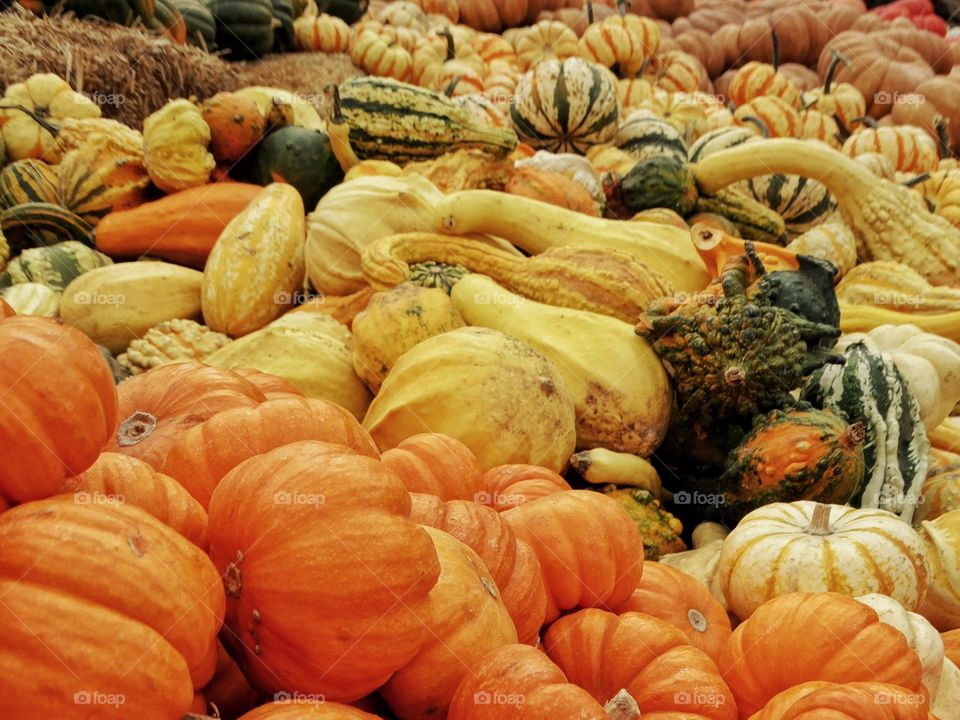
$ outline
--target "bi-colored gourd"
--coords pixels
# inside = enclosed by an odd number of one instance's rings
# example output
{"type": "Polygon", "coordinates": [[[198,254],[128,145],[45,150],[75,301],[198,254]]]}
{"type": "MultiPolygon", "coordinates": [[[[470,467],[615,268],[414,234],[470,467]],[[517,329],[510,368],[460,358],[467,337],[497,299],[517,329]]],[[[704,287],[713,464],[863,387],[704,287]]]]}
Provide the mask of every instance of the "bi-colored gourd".
{"type": "Polygon", "coordinates": [[[8,265],[4,273],[0,275],[0,289],[13,284],[34,282],[48,286],[57,293],[62,292],[68,284],[84,273],[97,268],[113,264],[110,258],[75,240],[49,246],[26,249],[8,265]]]}
{"type": "Polygon", "coordinates": [[[927,314],[960,311],[960,289],[932,285],[918,272],[905,264],[893,261],[874,261],[862,263],[849,270],[836,288],[838,300],[850,304],[874,306],[906,313],[927,314]]]}
{"type": "MultiPolygon", "coordinates": [[[[144,163],[151,179],[163,192],[170,193],[205,184],[214,168],[216,161],[207,148],[211,138],[210,130],[197,107],[187,100],[181,99],[171,101],[144,120],[144,163]]],[[[245,0],[235,0],[238,6],[245,0]]]]}

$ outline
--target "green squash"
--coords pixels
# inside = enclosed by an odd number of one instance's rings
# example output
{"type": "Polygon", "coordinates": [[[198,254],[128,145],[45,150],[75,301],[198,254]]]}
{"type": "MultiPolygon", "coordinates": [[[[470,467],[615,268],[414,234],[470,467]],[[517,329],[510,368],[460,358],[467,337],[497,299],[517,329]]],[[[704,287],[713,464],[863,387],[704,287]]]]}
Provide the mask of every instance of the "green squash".
{"type": "Polygon", "coordinates": [[[270,51],[274,44],[274,22],[273,7],[270,0],[214,0],[211,8],[214,13],[217,27],[216,40],[218,47],[228,50],[230,59],[258,59],[270,51]]]}
{"type": "MultiPolygon", "coordinates": [[[[155,13],[155,0],[68,0],[63,9],[73,12],[80,18],[91,16],[100,18],[118,24],[129,25],[139,18],[146,26],[153,20],[155,13]]],[[[59,4],[54,0],[43,0],[44,6],[51,11],[59,4]]]]}
{"type": "Polygon", "coordinates": [[[57,169],[39,160],[33,159],[24,159],[12,163],[0,170],[0,208],[7,208],[24,203],[37,202],[58,204],[57,194],[58,176],[57,169]]]}
{"type": "Polygon", "coordinates": [[[685,162],[687,158],[687,149],[680,132],[671,124],[661,118],[650,116],[641,116],[629,120],[620,126],[614,142],[615,146],[632,156],[635,160],[640,161],[657,156],[666,156],[674,158],[680,162],[685,162]]]}
{"type": "Polygon", "coordinates": [[[621,201],[626,208],[633,212],[637,212],[653,208],[666,208],[674,211],[684,217],[690,214],[697,205],[698,193],[694,177],[684,162],[672,156],[664,155],[655,155],[637,163],[622,179],[620,185],[621,201]]]}
{"type": "Polygon", "coordinates": [[[84,273],[99,267],[114,264],[109,257],[79,242],[73,241],[66,241],[54,245],[27,249],[7,265],[6,271],[0,274],[0,288],[23,283],[39,283],[61,293],[70,282],[84,273]]]}
{"type": "Polygon", "coordinates": [[[356,23],[366,12],[369,3],[368,0],[317,0],[318,13],[325,13],[342,19],[349,24],[356,23]]]}
{"type": "Polygon", "coordinates": [[[208,6],[199,0],[170,0],[171,4],[176,7],[183,17],[187,31],[187,43],[211,51],[216,48],[216,22],[213,14],[208,6]]]}
{"type": "Polygon", "coordinates": [[[252,156],[251,166],[248,171],[249,182],[266,185],[272,182],[285,182],[296,188],[303,198],[304,206],[310,212],[326,192],[343,179],[343,172],[332,151],[328,136],[325,132],[293,126],[286,126],[271,133],[261,141],[252,156]]]}
{"type": "Polygon", "coordinates": [[[713,213],[721,215],[731,221],[738,230],[738,236],[745,239],[781,245],[786,245],[788,238],[785,223],[780,215],[754,199],[737,190],[726,188],[711,196],[701,195],[697,198],[695,208],[698,213],[713,213]]]}
{"type": "Polygon", "coordinates": [[[681,537],[683,529],[682,523],[662,506],[658,498],[647,490],[639,488],[621,488],[613,485],[603,487],[603,492],[620,504],[637,526],[643,539],[644,555],[645,560],[657,561],[663,555],[685,551],[687,548],[681,537]]]}
{"type": "Polygon", "coordinates": [[[294,27],[294,21],[295,17],[292,0],[271,0],[274,18],[277,24],[274,30],[274,42],[272,51],[277,53],[293,51],[295,46],[294,27]]]}

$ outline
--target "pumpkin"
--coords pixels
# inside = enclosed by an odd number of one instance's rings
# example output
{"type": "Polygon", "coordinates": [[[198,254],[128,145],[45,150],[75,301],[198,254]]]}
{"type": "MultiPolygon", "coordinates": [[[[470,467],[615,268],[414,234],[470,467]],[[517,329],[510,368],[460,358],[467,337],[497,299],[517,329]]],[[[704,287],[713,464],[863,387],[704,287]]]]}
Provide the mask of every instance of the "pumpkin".
{"type": "Polygon", "coordinates": [[[593,491],[580,490],[558,493],[527,502],[504,512],[504,516],[517,536],[531,545],[541,563],[548,600],[545,622],[551,623],[563,611],[581,607],[615,606],[628,598],[637,585],[642,573],[643,554],[640,533],[630,517],[614,500],[593,491]],[[609,545],[602,557],[596,554],[589,538],[607,537],[609,545]],[[569,531],[574,527],[578,528],[575,534],[569,531]]]}
{"type": "Polygon", "coordinates": [[[514,173],[504,188],[506,192],[549,203],[572,210],[597,217],[601,216],[601,209],[592,195],[581,183],[559,172],[528,167],[520,167],[514,173]]]}
{"type": "Polygon", "coordinates": [[[232,371],[248,381],[264,394],[266,400],[297,398],[304,397],[304,393],[296,386],[287,379],[251,368],[237,368],[232,371]]]}
{"type": "Polygon", "coordinates": [[[956,227],[960,226],[960,196],[958,192],[960,188],[960,172],[953,170],[938,170],[930,174],[930,178],[920,183],[916,188],[922,196],[931,210],[945,218],[956,227]]]}
{"type": "Polygon", "coordinates": [[[490,468],[483,475],[481,481],[482,490],[478,493],[477,502],[488,505],[501,512],[538,498],[572,489],[563,477],[550,469],[538,466],[519,464],[508,464],[490,468]]]}
{"type": "Polygon", "coordinates": [[[820,140],[835,148],[840,148],[841,129],[833,117],[812,109],[807,109],[800,112],[800,125],[797,131],[797,138],[820,140]]]}
{"type": "Polygon", "coordinates": [[[933,520],[953,510],[960,509],[960,473],[956,469],[939,472],[931,471],[921,490],[921,498],[914,519],[918,522],[925,520],[933,520]]]}
{"type": "Polygon", "coordinates": [[[844,143],[841,150],[853,158],[862,153],[880,153],[889,159],[897,171],[922,173],[935,169],[940,161],[936,140],[925,131],[913,126],[907,126],[863,128],[852,134],[844,143]]]}
{"type": "Polygon", "coordinates": [[[180,361],[202,361],[212,353],[230,342],[227,336],[213,331],[195,321],[183,319],[175,319],[161,322],[150,329],[142,337],[132,341],[124,352],[117,357],[117,361],[132,374],[139,374],[153,367],[180,361]]]}
{"type": "Polygon", "coordinates": [[[210,131],[210,149],[217,163],[234,164],[249,152],[263,137],[266,127],[266,119],[256,104],[251,99],[228,92],[221,92],[203,101],[200,106],[201,114],[210,131]]]}
{"type": "Polygon", "coordinates": [[[796,87],[786,75],[780,73],[779,36],[774,32],[771,36],[773,51],[772,64],[750,61],[736,71],[731,80],[727,95],[737,108],[760,96],[777,96],[792,106],[797,106],[800,100],[800,95],[796,87]]]}
{"type": "MultiPolygon", "coordinates": [[[[180,99],[171,101],[145,119],[143,127],[144,149],[144,163],[151,179],[155,185],[166,193],[170,193],[206,184],[214,168],[215,159],[206,148],[211,138],[210,130],[197,107],[187,100],[180,99]]],[[[239,5],[249,0],[234,0],[234,4],[239,5]]]]}
{"type": "Polygon", "coordinates": [[[60,311],[59,297],[55,291],[47,286],[39,283],[26,282],[13,285],[0,290],[0,295],[18,314],[49,318],[58,318],[60,311]]]}
{"type": "Polygon", "coordinates": [[[543,640],[548,657],[559,666],[571,682],[584,688],[597,700],[604,703],[623,689],[635,699],[642,716],[675,715],[696,719],[736,720],[737,712],[731,693],[710,657],[688,643],[683,632],[669,624],[650,615],[634,612],[618,615],[599,609],[586,609],[563,617],[551,625],[543,640]]]}
{"type": "Polygon", "coordinates": [[[281,698],[273,702],[262,705],[238,718],[238,720],[299,720],[303,718],[305,713],[315,720],[379,720],[379,716],[368,713],[353,706],[322,700],[314,700],[306,699],[301,696],[294,696],[290,693],[281,692],[276,694],[281,698]]]}
{"type": "Polygon", "coordinates": [[[517,632],[500,596],[500,592],[480,557],[471,549],[447,533],[434,528],[426,528],[436,550],[440,565],[439,580],[427,596],[433,609],[427,625],[427,638],[413,659],[397,671],[381,689],[380,693],[394,712],[405,718],[429,718],[444,714],[461,680],[469,674],[488,651],[517,642],[517,632]]]}
{"type": "MultiPolygon", "coordinates": [[[[612,69],[616,74],[631,77],[637,75],[642,68],[646,59],[657,49],[648,49],[639,35],[620,16],[611,16],[600,22],[595,22],[588,26],[579,40],[579,55],[583,59],[612,69]]],[[[659,32],[657,32],[657,45],[659,45],[659,32]]]]}
{"type": "Polygon", "coordinates": [[[538,63],[520,79],[510,110],[511,119],[519,137],[535,148],[542,148],[555,152],[584,152],[587,147],[608,141],[616,134],[619,115],[619,103],[613,76],[602,67],[578,58],[568,58],[564,60],[545,60],[538,63]]]}
{"type": "Polygon", "coordinates": [[[218,47],[228,50],[231,57],[238,59],[257,59],[271,50],[274,44],[274,15],[271,0],[228,0],[216,3],[214,10],[217,26],[216,40],[218,47]]]}
{"type": "Polygon", "coordinates": [[[733,693],[741,717],[749,717],[758,712],[777,694],[800,683],[817,680],[841,683],[866,682],[896,683],[911,692],[924,695],[921,662],[901,632],[880,620],[875,611],[851,598],[831,592],[812,593],[794,592],[770,600],[736,628],[722,652],[718,666],[733,693]]]}
{"type": "Polygon", "coordinates": [[[210,555],[223,577],[227,596],[226,638],[251,685],[264,692],[292,691],[322,694],[327,700],[352,702],[383,685],[391,675],[414,659],[427,636],[431,613],[429,597],[441,571],[430,535],[408,519],[411,498],[396,474],[377,460],[338,445],[316,442],[291,443],[245,461],[224,476],[210,502],[210,555]],[[300,570],[291,576],[291,564],[300,570]]]}
{"type": "Polygon", "coordinates": [[[370,406],[363,423],[382,451],[396,446],[406,438],[424,432],[440,432],[460,440],[472,450],[483,470],[502,464],[521,463],[542,465],[556,471],[563,470],[575,446],[574,405],[570,391],[554,366],[535,349],[493,329],[463,327],[429,338],[402,355],[393,367],[370,406]],[[429,382],[424,382],[424,373],[429,373],[429,382]]]}
{"type": "Polygon", "coordinates": [[[217,661],[213,679],[202,689],[206,701],[218,709],[222,717],[239,717],[256,706],[261,702],[260,696],[250,687],[236,663],[225,650],[222,643],[218,643],[217,652],[217,661]]]}
{"type": "Polygon", "coordinates": [[[800,115],[790,103],[776,96],[768,95],[761,95],[739,106],[734,113],[734,121],[738,126],[755,127],[755,121],[759,120],[766,129],[770,137],[797,137],[800,126],[800,115]]]}
{"type": "Polygon", "coordinates": [[[212,249],[204,269],[202,293],[204,320],[211,329],[235,337],[247,334],[262,327],[281,315],[304,280],[303,248],[305,239],[304,208],[301,196],[292,186],[282,183],[272,183],[252,200],[249,206],[231,220],[212,249]],[[257,280],[246,280],[244,272],[250,272],[257,280]]]}
{"type": "Polygon", "coordinates": [[[354,64],[367,73],[392,78],[401,81],[413,80],[413,58],[409,50],[398,44],[392,43],[373,30],[366,29],[355,34],[350,49],[350,57],[354,64]]]}
{"type": "Polygon", "coordinates": [[[689,644],[703,651],[716,662],[732,631],[730,620],[724,608],[712,595],[707,587],[687,574],[668,565],[647,560],[644,564],[642,577],[637,587],[626,601],[608,609],[617,614],[638,612],[655,617],[681,630],[686,636],[689,644]]]}
{"type": "Polygon", "coordinates": [[[191,496],[184,487],[168,476],[158,472],[145,463],[135,458],[116,453],[104,452],[99,456],[94,464],[82,473],[66,479],[59,492],[73,494],[75,502],[79,504],[98,504],[107,503],[130,504],[141,508],[200,548],[205,549],[207,542],[207,516],[204,507],[191,496]]]}
{"type": "Polygon", "coordinates": [[[57,204],[58,166],[52,166],[42,161],[30,158],[13,162],[0,169],[0,207],[7,208],[30,202],[37,202],[57,204]]]}
{"type": "Polygon", "coordinates": [[[0,322],[0,388],[4,401],[0,409],[0,444],[5,450],[5,460],[0,469],[0,495],[15,503],[48,497],[60,488],[65,478],[82,472],[94,463],[114,429],[117,417],[117,394],[109,367],[94,344],[80,332],[45,319],[28,317],[9,317],[0,322]]]}
{"type": "Polygon", "coordinates": [[[296,50],[307,51],[315,51],[329,53],[342,53],[349,52],[352,39],[352,32],[350,26],[340,18],[323,13],[313,17],[301,16],[294,21],[295,43],[296,50]]]}
{"type": "Polygon", "coordinates": [[[467,500],[476,501],[482,477],[475,458],[470,449],[456,439],[440,434],[423,434],[410,437],[383,453],[382,461],[397,473],[410,493],[426,493],[444,500],[467,500]]]}
{"type": "Polygon", "coordinates": [[[13,284],[28,282],[35,282],[45,285],[58,293],[63,291],[72,281],[87,271],[113,264],[110,258],[79,242],[73,241],[67,241],[53,245],[26,249],[8,265],[5,272],[0,275],[0,288],[13,284]]]}
{"type": "MultiPolygon", "coordinates": [[[[489,571],[505,607],[513,622],[520,642],[536,645],[545,614],[547,602],[539,561],[530,546],[524,541],[517,539],[506,520],[493,509],[468,500],[453,500],[444,502],[434,495],[412,493],[411,519],[419,524],[443,530],[476,552],[483,564],[489,571]]],[[[389,451],[383,457],[388,460],[389,451]]]]}
{"type": "Polygon", "coordinates": [[[469,27],[484,32],[500,33],[504,29],[521,25],[528,12],[528,0],[469,0],[460,5],[460,22],[469,27]]]}
{"type": "Polygon", "coordinates": [[[693,55],[683,51],[671,50],[657,56],[656,79],[656,86],[671,93],[694,93],[698,91],[706,75],[706,71],[700,61],[693,55]]]}
{"type": "Polygon", "coordinates": [[[718,569],[721,586],[731,609],[738,618],[746,619],[768,600],[792,592],[834,592],[853,595],[881,592],[896,599],[908,610],[916,610],[924,598],[928,583],[923,541],[917,533],[891,513],[804,501],[790,503],[774,503],[753,511],[741,520],[724,542],[718,569]]]}
{"type": "Polygon", "coordinates": [[[929,566],[929,584],[927,594],[918,612],[929,620],[941,632],[960,628],[960,580],[957,561],[958,545],[957,525],[960,520],[960,511],[955,510],[946,513],[935,519],[921,522],[920,531],[926,547],[929,566]]]}
{"type": "Polygon", "coordinates": [[[14,316],[17,314],[10,304],[5,301],[1,296],[0,299],[0,319],[14,316]]]}
{"type": "Polygon", "coordinates": [[[834,118],[840,127],[848,133],[854,130],[866,113],[866,99],[857,87],[849,83],[833,83],[836,72],[841,63],[848,63],[834,48],[829,64],[827,64],[822,87],[812,89],[802,94],[801,101],[803,106],[834,118]]]}
{"type": "Polygon", "coordinates": [[[775,695],[751,720],[813,720],[828,716],[837,720],[927,720],[933,715],[928,715],[926,698],[896,684],[872,682],[837,683],[821,681],[809,681],[792,686],[775,695]]]}
{"type": "Polygon", "coordinates": [[[14,161],[29,158],[35,158],[55,163],[61,158],[54,137],[49,128],[49,123],[58,123],[68,118],[100,118],[101,109],[86,96],[74,91],[66,81],[52,73],[37,73],[21,82],[8,85],[0,103],[0,130],[8,158],[14,161]]]}
{"type": "Polygon", "coordinates": [[[960,118],[957,100],[958,81],[955,72],[948,75],[937,75],[921,82],[914,88],[913,94],[894,104],[892,108],[891,117],[894,123],[899,126],[903,125],[918,126],[934,137],[938,137],[942,134],[945,141],[946,148],[955,152],[960,149],[960,118]],[[941,123],[945,118],[947,123],[941,123]]]}
{"type": "Polygon", "coordinates": [[[488,653],[470,674],[466,675],[458,687],[449,707],[448,720],[499,720],[516,714],[518,705],[522,705],[522,713],[531,720],[547,720],[551,718],[576,717],[580,720],[608,720],[609,714],[585,690],[569,682],[561,669],[550,660],[545,653],[527,645],[503,645],[488,653]]]}
{"type": "Polygon", "coordinates": [[[122,706],[124,711],[143,717],[159,716],[180,717],[190,708],[195,688],[204,685],[213,673],[218,633],[224,614],[224,592],[212,562],[198,548],[140,508],[118,503],[78,504],[72,496],[61,496],[24,504],[0,515],[0,536],[5,550],[0,566],[0,583],[5,599],[0,612],[0,624],[7,640],[0,658],[0,665],[29,671],[18,681],[22,689],[16,692],[6,679],[0,702],[5,717],[31,717],[39,707],[62,718],[77,714],[77,704],[122,706]],[[99,662],[105,638],[110,638],[111,663],[99,662]]]}

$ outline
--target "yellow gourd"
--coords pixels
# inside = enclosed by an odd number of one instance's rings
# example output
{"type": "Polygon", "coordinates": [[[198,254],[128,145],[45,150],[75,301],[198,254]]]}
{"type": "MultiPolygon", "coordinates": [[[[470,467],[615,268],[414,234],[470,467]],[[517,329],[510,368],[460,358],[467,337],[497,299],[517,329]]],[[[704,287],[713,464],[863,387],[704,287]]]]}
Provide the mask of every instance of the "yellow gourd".
{"type": "Polygon", "coordinates": [[[198,107],[187,100],[180,99],[171,101],[145,119],[143,133],[145,150],[144,162],[151,179],[157,187],[168,194],[207,183],[215,165],[215,159],[207,149],[211,136],[210,129],[204,120],[198,107]]]}

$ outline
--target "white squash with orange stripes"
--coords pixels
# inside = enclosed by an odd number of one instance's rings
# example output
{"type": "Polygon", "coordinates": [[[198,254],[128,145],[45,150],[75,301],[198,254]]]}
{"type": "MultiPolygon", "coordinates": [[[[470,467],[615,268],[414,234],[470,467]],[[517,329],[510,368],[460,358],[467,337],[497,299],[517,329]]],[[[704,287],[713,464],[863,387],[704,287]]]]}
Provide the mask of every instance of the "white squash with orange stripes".
{"type": "Polygon", "coordinates": [[[797,137],[804,139],[813,139],[820,140],[837,149],[841,147],[840,136],[840,129],[835,119],[831,116],[812,109],[800,111],[800,123],[797,137]]]}
{"type": "Polygon", "coordinates": [[[315,17],[300,17],[294,22],[295,40],[295,46],[297,50],[330,53],[344,53],[349,52],[352,39],[352,31],[349,25],[340,18],[326,14],[321,14],[315,17]]]}
{"type": "Polygon", "coordinates": [[[477,33],[470,42],[471,47],[475,50],[485,64],[501,61],[507,62],[512,64],[517,62],[516,50],[511,43],[499,35],[490,33],[477,33]]]}
{"type": "Polygon", "coordinates": [[[578,38],[575,32],[568,26],[560,21],[550,20],[543,20],[528,28],[516,32],[513,36],[517,57],[517,61],[522,70],[526,70],[542,60],[561,59],[578,56],[579,52],[578,38]]]}
{"type": "Polygon", "coordinates": [[[956,227],[960,227],[960,170],[937,170],[931,173],[929,179],[914,187],[915,191],[921,194],[930,209],[935,213],[943,217],[956,227]]]}
{"type": "Polygon", "coordinates": [[[694,93],[699,89],[702,78],[701,71],[702,67],[697,59],[684,51],[669,51],[657,57],[656,82],[657,86],[671,93],[694,93]]]}
{"type": "Polygon", "coordinates": [[[589,26],[579,40],[579,55],[584,59],[616,70],[625,77],[633,77],[640,73],[650,58],[643,40],[625,23],[623,18],[612,16],[601,22],[596,22],[589,26]]]}
{"type": "Polygon", "coordinates": [[[738,107],[745,104],[758,97],[771,96],[777,97],[783,100],[792,107],[798,107],[800,100],[800,94],[793,82],[770,64],[754,61],[750,61],[737,71],[730,82],[728,93],[731,101],[738,107]]]}
{"type": "Polygon", "coordinates": [[[398,44],[391,44],[383,37],[374,31],[370,30],[364,30],[355,37],[350,54],[352,62],[363,71],[371,75],[387,77],[406,82],[411,80],[413,75],[413,58],[410,52],[398,44]]]}
{"type": "Polygon", "coordinates": [[[743,126],[760,131],[751,121],[752,117],[762,122],[771,138],[786,137],[796,137],[800,126],[800,117],[796,109],[787,102],[776,96],[760,96],[738,107],[733,115],[735,124],[743,126]]]}
{"type": "Polygon", "coordinates": [[[899,172],[923,173],[936,169],[939,162],[939,151],[936,140],[920,127],[908,125],[880,127],[864,127],[852,134],[843,144],[842,151],[851,157],[866,153],[879,153],[887,157],[899,172]]]}
{"type": "Polygon", "coordinates": [[[880,510],[799,501],[790,503],[773,503],[753,511],[744,517],[723,543],[718,566],[719,583],[731,610],[740,620],[745,620],[764,602],[791,592],[836,592],[851,596],[880,592],[897,600],[908,610],[913,611],[922,603],[927,589],[926,549],[919,534],[896,515],[880,510]]]}

